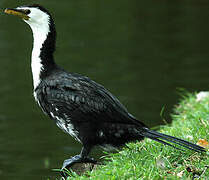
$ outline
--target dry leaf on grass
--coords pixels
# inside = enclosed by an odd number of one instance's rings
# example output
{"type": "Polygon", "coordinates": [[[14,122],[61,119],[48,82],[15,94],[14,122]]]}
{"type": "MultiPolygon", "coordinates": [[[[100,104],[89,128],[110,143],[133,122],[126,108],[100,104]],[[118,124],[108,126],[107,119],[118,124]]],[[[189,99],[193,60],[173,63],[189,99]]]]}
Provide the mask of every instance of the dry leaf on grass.
{"type": "Polygon", "coordinates": [[[208,144],[207,140],[203,139],[199,139],[198,143],[197,141],[197,145],[198,145],[205,148],[209,148],[209,142],[208,144]]]}

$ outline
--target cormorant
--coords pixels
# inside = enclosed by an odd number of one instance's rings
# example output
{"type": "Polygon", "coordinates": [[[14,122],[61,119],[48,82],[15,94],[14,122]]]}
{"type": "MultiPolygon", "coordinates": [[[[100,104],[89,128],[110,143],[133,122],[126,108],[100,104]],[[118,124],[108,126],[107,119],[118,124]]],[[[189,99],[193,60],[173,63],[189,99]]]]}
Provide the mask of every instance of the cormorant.
{"type": "Polygon", "coordinates": [[[53,54],[55,50],[56,36],[55,24],[51,15],[48,10],[39,5],[20,6],[14,9],[5,9],[5,13],[15,15],[20,17],[32,28],[34,42],[33,45],[31,63],[33,79],[34,93],[35,100],[36,100],[44,113],[54,120],[58,127],[72,136],[83,145],[81,153],[64,161],[62,168],[69,167],[78,162],[94,162],[96,161],[88,156],[91,150],[95,146],[99,146],[108,149],[117,148],[131,141],[141,140],[146,137],[172,147],[177,147],[169,143],[173,143],[198,152],[204,152],[204,148],[197,145],[178,138],[167,135],[151,130],[143,123],[139,121],[132,115],[128,111],[119,101],[119,100],[101,85],[85,76],[74,73],[68,72],[61,68],[55,63],[53,54]]]}

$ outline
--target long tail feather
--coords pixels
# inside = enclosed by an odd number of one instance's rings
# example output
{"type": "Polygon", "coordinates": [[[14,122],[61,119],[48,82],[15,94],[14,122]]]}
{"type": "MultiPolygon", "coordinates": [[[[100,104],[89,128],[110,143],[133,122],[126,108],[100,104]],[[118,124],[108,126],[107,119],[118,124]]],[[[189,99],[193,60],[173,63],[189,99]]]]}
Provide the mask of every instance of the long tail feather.
{"type": "Polygon", "coordinates": [[[155,138],[149,138],[151,139],[161,143],[172,147],[179,150],[184,150],[182,149],[177,147],[169,143],[159,139],[155,138]]]}
{"type": "Polygon", "coordinates": [[[205,152],[205,149],[202,147],[197,145],[181,139],[179,138],[168,135],[151,130],[150,130],[147,128],[143,129],[145,130],[142,134],[143,136],[154,140],[164,144],[167,145],[168,145],[177,149],[181,149],[177,147],[171,144],[169,144],[171,143],[178,145],[194,151],[199,152],[205,152]],[[164,141],[169,141],[167,142],[166,142],[164,141]],[[171,142],[169,143],[168,142],[169,142],[171,142]]]}

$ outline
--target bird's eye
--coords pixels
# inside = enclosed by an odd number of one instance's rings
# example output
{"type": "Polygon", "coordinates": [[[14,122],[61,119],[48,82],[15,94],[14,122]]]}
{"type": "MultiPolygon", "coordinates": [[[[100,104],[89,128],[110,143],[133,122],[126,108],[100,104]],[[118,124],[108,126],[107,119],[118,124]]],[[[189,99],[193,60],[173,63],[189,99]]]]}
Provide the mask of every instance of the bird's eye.
{"type": "Polygon", "coordinates": [[[26,15],[30,14],[31,11],[29,9],[27,9],[23,11],[26,13],[24,14],[28,14],[26,15]]]}

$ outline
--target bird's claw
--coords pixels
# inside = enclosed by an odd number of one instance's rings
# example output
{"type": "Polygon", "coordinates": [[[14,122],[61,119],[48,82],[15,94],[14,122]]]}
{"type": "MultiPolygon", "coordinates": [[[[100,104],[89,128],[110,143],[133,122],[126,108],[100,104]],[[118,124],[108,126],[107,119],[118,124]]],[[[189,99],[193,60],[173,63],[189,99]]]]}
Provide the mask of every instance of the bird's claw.
{"type": "Polygon", "coordinates": [[[69,168],[75,163],[76,163],[80,162],[81,156],[79,155],[77,155],[69,159],[64,160],[63,164],[61,169],[64,170],[66,167],[68,169],[69,168]]]}
{"type": "Polygon", "coordinates": [[[94,159],[89,157],[83,157],[80,155],[75,155],[77,156],[73,156],[72,158],[64,160],[61,170],[61,173],[62,177],[66,178],[67,176],[65,170],[65,169],[69,169],[76,163],[91,163],[95,164],[98,162],[94,159]]]}

